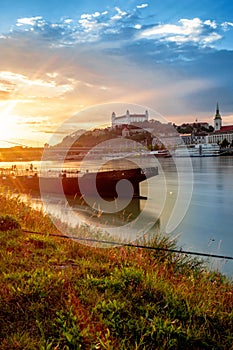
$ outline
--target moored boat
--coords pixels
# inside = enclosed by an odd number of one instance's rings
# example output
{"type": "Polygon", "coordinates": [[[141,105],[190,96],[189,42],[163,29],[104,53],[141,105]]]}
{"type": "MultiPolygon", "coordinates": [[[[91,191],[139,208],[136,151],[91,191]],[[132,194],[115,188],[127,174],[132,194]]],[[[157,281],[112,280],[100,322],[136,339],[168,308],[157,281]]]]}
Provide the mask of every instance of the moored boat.
{"type": "Polygon", "coordinates": [[[143,181],[157,175],[158,171],[158,167],[149,167],[144,169],[138,168],[110,170],[105,170],[97,172],[88,172],[70,171],[67,169],[58,174],[59,173],[51,174],[53,173],[42,174],[25,172],[25,174],[16,174],[12,172],[2,170],[0,176],[0,185],[17,191],[18,192],[49,194],[61,194],[80,197],[84,197],[88,195],[94,195],[98,194],[102,197],[117,198],[118,194],[117,188],[120,183],[123,185],[123,191],[121,191],[125,197],[129,196],[128,186],[128,182],[121,182],[121,180],[128,180],[131,184],[133,198],[140,198],[140,191],[139,184],[143,181]]]}

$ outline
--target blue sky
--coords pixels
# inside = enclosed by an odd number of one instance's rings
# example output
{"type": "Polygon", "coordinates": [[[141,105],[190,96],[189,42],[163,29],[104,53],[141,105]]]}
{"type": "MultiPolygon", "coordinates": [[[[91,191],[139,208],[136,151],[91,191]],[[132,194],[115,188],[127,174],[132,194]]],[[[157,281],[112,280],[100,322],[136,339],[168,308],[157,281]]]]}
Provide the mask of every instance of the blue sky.
{"type": "MultiPolygon", "coordinates": [[[[196,119],[211,122],[215,111],[216,101],[220,103],[220,111],[223,116],[225,124],[233,124],[233,1],[172,1],[168,0],[158,1],[96,1],[86,0],[62,2],[58,0],[42,1],[0,1],[0,122],[1,130],[7,126],[12,132],[0,131],[0,138],[28,140],[32,139],[44,141],[67,118],[81,110],[99,104],[120,102],[143,105],[158,111],[169,121],[177,123],[192,122],[196,119]]],[[[80,120],[80,128],[87,124],[87,120],[80,120]]],[[[95,116],[89,123],[95,125],[95,116]]]]}

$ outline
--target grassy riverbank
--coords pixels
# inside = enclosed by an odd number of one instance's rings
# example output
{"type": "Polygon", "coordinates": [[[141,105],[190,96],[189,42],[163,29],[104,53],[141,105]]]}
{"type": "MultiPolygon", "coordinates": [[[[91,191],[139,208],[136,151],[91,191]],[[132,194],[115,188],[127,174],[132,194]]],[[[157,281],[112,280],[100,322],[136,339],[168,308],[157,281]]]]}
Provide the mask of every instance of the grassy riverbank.
{"type": "MultiPolygon", "coordinates": [[[[206,271],[197,261],[166,252],[156,252],[133,248],[118,248],[104,249],[85,246],[72,240],[50,236],[48,234],[59,234],[49,218],[25,205],[19,199],[0,194],[0,265],[0,339],[1,349],[106,349],[232,349],[233,339],[233,287],[231,282],[219,274],[206,271]],[[21,228],[31,231],[38,231],[46,233],[42,235],[25,232],[21,228]]],[[[171,247],[174,245],[166,239],[157,237],[153,243],[156,246],[171,247]]]]}

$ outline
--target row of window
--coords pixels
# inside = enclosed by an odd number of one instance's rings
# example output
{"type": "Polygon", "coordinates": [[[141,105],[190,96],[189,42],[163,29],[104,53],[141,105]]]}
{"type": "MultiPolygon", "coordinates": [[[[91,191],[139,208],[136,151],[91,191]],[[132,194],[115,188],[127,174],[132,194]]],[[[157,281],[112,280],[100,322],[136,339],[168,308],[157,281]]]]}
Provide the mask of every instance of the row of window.
{"type": "Polygon", "coordinates": [[[233,138],[233,134],[220,134],[218,135],[209,135],[208,138],[208,143],[213,143],[222,142],[225,138],[228,142],[232,142],[233,138]]]}

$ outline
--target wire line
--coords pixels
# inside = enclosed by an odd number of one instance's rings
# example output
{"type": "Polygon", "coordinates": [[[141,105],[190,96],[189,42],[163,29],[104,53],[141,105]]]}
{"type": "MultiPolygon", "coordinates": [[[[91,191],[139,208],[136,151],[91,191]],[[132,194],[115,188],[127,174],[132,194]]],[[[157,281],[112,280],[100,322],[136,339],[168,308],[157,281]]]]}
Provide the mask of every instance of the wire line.
{"type": "MultiPolygon", "coordinates": [[[[120,246],[129,247],[139,248],[157,251],[164,251],[172,253],[176,253],[183,254],[200,256],[216,258],[224,259],[229,260],[233,260],[233,256],[218,255],[216,254],[205,253],[190,251],[188,251],[180,249],[173,249],[158,247],[154,247],[128,243],[118,242],[103,240],[96,239],[92,238],[78,237],[64,235],[48,234],[48,236],[56,237],[60,238],[71,239],[80,241],[84,241],[96,243],[101,243],[120,246]]],[[[46,233],[27,230],[22,229],[23,232],[28,233],[46,235],[46,233]]]]}

